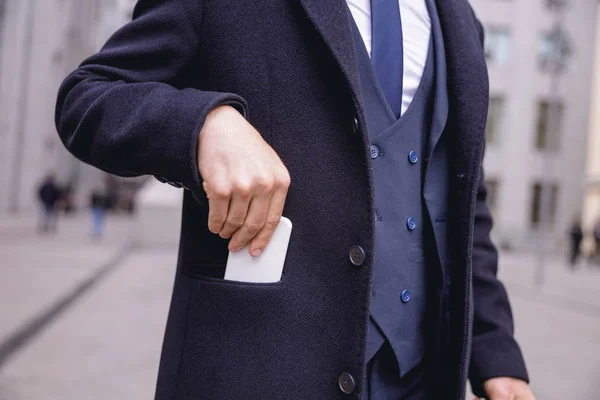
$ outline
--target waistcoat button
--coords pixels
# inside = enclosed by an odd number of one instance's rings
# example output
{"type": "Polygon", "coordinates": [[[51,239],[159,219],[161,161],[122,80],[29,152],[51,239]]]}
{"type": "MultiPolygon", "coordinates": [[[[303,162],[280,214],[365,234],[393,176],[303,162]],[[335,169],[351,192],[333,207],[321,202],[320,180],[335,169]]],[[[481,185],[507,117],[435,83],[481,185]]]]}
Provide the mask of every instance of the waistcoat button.
{"type": "Polygon", "coordinates": [[[370,148],[370,155],[372,159],[374,159],[378,157],[380,153],[379,147],[375,145],[371,145],[370,148]]]}
{"type": "Polygon", "coordinates": [[[409,152],[408,157],[410,163],[412,164],[416,164],[418,161],[419,160],[418,155],[416,151],[413,150],[409,152]]]}
{"type": "Polygon", "coordinates": [[[407,303],[411,298],[411,292],[408,290],[403,290],[401,294],[401,299],[403,303],[407,303]]]}
{"type": "Polygon", "coordinates": [[[407,220],[407,228],[412,231],[413,230],[415,229],[417,225],[415,219],[413,217],[409,217],[407,220]]]}

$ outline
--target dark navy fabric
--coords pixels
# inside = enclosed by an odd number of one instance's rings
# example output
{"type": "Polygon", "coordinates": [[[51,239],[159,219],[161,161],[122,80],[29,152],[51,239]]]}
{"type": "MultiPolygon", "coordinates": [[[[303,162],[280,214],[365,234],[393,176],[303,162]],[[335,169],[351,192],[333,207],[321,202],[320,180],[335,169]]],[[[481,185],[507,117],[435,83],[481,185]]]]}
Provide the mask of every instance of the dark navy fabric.
{"type": "MultiPolygon", "coordinates": [[[[106,171],[125,176],[152,175],[185,188],[178,265],[158,376],[156,400],[190,399],[360,399],[365,382],[366,364],[365,357],[374,250],[374,187],[371,172],[371,152],[346,0],[267,0],[261,1],[139,0],[132,21],[112,36],[102,50],[83,62],[62,84],[57,101],[56,124],[64,145],[79,158],[106,171]],[[202,200],[202,180],[197,168],[197,138],[207,115],[217,104],[238,103],[251,123],[282,159],[293,178],[283,213],[295,223],[281,282],[267,285],[228,282],[208,276],[225,267],[228,243],[207,229],[208,207],[202,200]],[[349,252],[353,246],[364,248],[365,260],[359,267],[351,262],[349,252]],[[344,394],[339,385],[340,377],[353,376],[352,394],[344,394]]],[[[466,0],[436,0],[446,53],[449,112],[443,136],[448,156],[448,222],[452,286],[446,310],[449,317],[448,332],[436,360],[435,387],[443,399],[464,399],[468,374],[478,395],[484,380],[501,375],[528,379],[523,359],[514,337],[510,305],[503,286],[497,278],[497,255],[489,237],[491,218],[485,203],[486,193],[481,170],[488,99],[488,81],[482,44],[483,31],[466,0]]]]}
{"type": "Polygon", "coordinates": [[[427,367],[427,364],[423,363],[413,369],[401,379],[397,361],[393,350],[387,341],[384,344],[372,359],[367,363],[366,379],[366,383],[363,388],[363,400],[380,400],[384,399],[397,400],[430,400],[435,393],[431,390],[433,385],[429,378],[431,374],[427,367]]]}
{"type": "MultiPolygon", "coordinates": [[[[367,346],[367,361],[373,356],[387,338],[397,357],[401,376],[405,375],[421,361],[426,348],[426,321],[428,304],[437,300],[428,297],[433,292],[428,286],[439,284],[441,279],[426,279],[440,272],[439,259],[424,256],[427,250],[436,247],[435,241],[425,233],[425,228],[431,228],[428,213],[436,216],[445,215],[447,210],[447,157],[429,161],[428,179],[436,184],[433,189],[438,196],[435,202],[426,205],[423,194],[424,178],[430,153],[429,146],[435,147],[446,123],[448,106],[445,76],[445,56],[436,7],[429,10],[433,22],[429,49],[419,88],[405,114],[397,121],[387,104],[378,76],[370,69],[370,61],[358,29],[353,22],[353,32],[367,124],[372,149],[371,154],[375,188],[375,247],[371,313],[367,346]]],[[[436,236],[445,244],[445,231],[436,236]]]]}
{"type": "Polygon", "coordinates": [[[431,20],[431,29],[434,46],[436,75],[434,88],[435,96],[435,111],[432,115],[428,141],[428,150],[424,157],[426,164],[426,169],[423,194],[437,249],[437,253],[444,273],[444,287],[448,287],[450,272],[448,264],[449,256],[448,257],[449,240],[447,227],[449,207],[449,172],[451,168],[448,152],[450,151],[449,139],[442,136],[448,120],[449,104],[448,99],[446,53],[438,12],[434,0],[426,0],[427,5],[431,20]]]}
{"type": "Polygon", "coordinates": [[[388,102],[396,118],[400,117],[402,106],[403,74],[403,36],[402,31],[400,9],[398,0],[376,0],[371,2],[372,35],[371,40],[372,47],[371,54],[371,61],[377,77],[388,102]]]}
{"type": "Polygon", "coordinates": [[[354,24],[355,42],[357,46],[357,60],[360,72],[362,93],[370,143],[378,149],[379,155],[372,159],[375,195],[375,244],[372,293],[370,311],[371,319],[369,333],[367,348],[367,359],[374,355],[383,342],[384,337],[389,341],[397,357],[401,374],[405,374],[420,362],[425,349],[424,320],[427,306],[424,249],[425,209],[422,202],[423,163],[411,164],[408,153],[425,154],[433,108],[434,61],[431,46],[419,88],[410,106],[398,121],[388,105],[371,68],[371,63],[358,31],[354,24]],[[404,302],[401,295],[405,291],[410,291],[410,296],[406,293],[404,302]]]}

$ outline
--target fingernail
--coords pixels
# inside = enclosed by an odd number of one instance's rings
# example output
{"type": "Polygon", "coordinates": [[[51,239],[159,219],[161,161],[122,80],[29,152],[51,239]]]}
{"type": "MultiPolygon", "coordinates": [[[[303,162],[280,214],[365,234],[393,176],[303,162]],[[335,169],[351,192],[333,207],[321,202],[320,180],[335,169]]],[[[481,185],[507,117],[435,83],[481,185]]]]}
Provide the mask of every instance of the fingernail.
{"type": "Polygon", "coordinates": [[[257,257],[261,255],[263,251],[260,249],[256,249],[252,251],[251,254],[253,257],[257,257]]]}
{"type": "Polygon", "coordinates": [[[240,252],[242,249],[243,248],[232,248],[230,251],[234,253],[240,252]]]}

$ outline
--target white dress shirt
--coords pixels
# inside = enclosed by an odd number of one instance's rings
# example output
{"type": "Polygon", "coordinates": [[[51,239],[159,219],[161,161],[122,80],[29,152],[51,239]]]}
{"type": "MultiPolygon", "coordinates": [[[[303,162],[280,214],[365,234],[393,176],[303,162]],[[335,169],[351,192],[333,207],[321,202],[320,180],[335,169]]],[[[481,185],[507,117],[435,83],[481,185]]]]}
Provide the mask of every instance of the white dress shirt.
{"type": "MultiPolygon", "coordinates": [[[[402,19],[403,47],[403,87],[401,115],[405,112],[414,97],[419,86],[426,62],[429,47],[431,31],[431,21],[425,0],[398,0],[402,19]]],[[[371,52],[371,0],[346,0],[370,56],[371,52]]],[[[398,21],[400,22],[400,15],[398,21]]]]}

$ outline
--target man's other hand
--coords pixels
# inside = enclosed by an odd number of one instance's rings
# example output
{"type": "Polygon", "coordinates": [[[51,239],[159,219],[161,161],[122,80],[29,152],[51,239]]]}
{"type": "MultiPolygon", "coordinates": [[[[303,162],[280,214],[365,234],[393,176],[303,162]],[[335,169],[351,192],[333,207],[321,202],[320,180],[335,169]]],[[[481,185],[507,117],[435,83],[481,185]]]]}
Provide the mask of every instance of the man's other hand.
{"type": "Polygon", "coordinates": [[[484,390],[489,400],[535,400],[535,397],[528,384],[524,381],[518,379],[507,377],[492,378],[484,382],[484,390]]]}
{"type": "Polygon", "coordinates": [[[210,112],[199,135],[198,146],[198,168],[203,180],[203,184],[209,203],[209,211],[208,224],[209,230],[225,239],[231,238],[229,251],[239,251],[250,242],[250,253],[254,256],[260,255],[269,242],[280,219],[290,183],[289,173],[276,153],[238,111],[229,106],[220,106],[210,112]]]}

